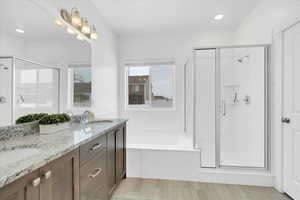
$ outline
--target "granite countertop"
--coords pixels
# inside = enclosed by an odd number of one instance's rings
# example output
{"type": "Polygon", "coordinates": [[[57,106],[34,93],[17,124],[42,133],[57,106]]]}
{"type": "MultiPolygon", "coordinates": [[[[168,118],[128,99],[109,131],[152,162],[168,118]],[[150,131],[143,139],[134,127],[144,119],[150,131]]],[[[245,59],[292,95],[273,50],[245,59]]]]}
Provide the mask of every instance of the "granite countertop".
{"type": "Polygon", "coordinates": [[[31,135],[21,136],[14,136],[8,139],[1,141],[0,139],[0,188],[36,170],[50,162],[66,154],[97,137],[106,133],[117,127],[121,124],[126,122],[128,120],[120,119],[115,119],[110,123],[94,123],[83,125],[76,123],[71,123],[71,128],[49,135],[40,135],[39,133],[31,135]]]}

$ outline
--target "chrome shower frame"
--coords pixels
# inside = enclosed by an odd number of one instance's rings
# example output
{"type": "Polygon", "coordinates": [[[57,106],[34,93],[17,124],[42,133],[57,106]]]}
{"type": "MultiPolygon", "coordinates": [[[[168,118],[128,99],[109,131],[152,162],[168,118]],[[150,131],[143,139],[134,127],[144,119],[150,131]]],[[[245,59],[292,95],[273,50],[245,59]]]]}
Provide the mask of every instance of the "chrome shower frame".
{"type": "MultiPolygon", "coordinates": [[[[255,45],[247,45],[225,46],[219,46],[197,47],[193,48],[193,67],[194,71],[196,66],[195,61],[195,51],[200,50],[216,49],[216,70],[215,79],[216,89],[215,87],[216,97],[215,113],[216,119],[215,130],[216,130],[215,150],[216,154],[215,159],[215,168],[226,169],[248,170],[252,170],[271,171],[271,137],[270,133],[271,121],[271,102],[270,98],[271,86],[270,72],[271,60],[271,44],[259,44],[255,45]],[[220,138],[220,112],[219,114],[221,104],[220,99],[221,88],[220,77],[220,49],[245,48],[249,48],[251,47],[264,47],[265,56],[264,61],[264,97],[265,95],[264,104],[264,152],[264,167],[253,167],[235,166],[221,165],[220,160],[221,149],[220,146],[221,143],[220,138]]],[[[195,118],[196,112],[194,108],[193,119],[193,144],[195,149],[200,149],[196,142],[196,135],[195,118]]],[[[194,73],[193,82],[194,86],[193,90],[193,107],[195,108],[196,104],[195,100],[196,86],[196,77],[194,73]]]]}
{"type": "Polygon", "coordinates": [[[57,70],[58,74],[58,113],[61,109],[60,106],[61,84],[61,70],[60,68],[61,67],[48,65],[33,61],[28,59],[15,56],[0,56],[0,59],[11,59],[11,98],[10,100],[11,106],[10,110],[11,114],[11,124],[14,124],[16,119],[15,118],[15,109],[16,111],[15,98],[16,100],[15,93],[16,90],[15,85],[15,79],[16,65],[16,61],[18,60],[24,62],[30,63],[44,68],[57,70]]]}

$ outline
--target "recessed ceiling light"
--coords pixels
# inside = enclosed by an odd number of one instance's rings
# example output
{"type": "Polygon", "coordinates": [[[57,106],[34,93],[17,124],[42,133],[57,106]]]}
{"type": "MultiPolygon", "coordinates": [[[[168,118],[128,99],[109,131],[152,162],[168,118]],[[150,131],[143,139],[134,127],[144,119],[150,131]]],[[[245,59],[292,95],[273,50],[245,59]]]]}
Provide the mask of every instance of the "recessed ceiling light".
{"type": "Polygon", "coordinates": [[[21,33],[25,33],[25,31],[21,29],[16,29],[16,32],[21,33]]]}
{"type": "Polygon", "coordinates": [[[214,19],[217,20],[221,20],[225,17],[223,16],[225,15],[219,14],[215,16],[214,19]]]}

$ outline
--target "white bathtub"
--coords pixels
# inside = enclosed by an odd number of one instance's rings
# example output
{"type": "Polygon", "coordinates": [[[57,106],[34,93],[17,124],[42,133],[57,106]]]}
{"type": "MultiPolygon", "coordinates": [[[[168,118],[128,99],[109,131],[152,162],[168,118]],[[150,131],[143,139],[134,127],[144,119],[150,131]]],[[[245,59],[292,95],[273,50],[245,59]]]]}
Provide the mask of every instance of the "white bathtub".
{"type": "Polygon", "coordinates": [[[185,133],[166,131],[143,131],[139,132],[127,132],[127,176],[130,177],[151,178],[185,180],[192,180],[194,172],[190,171],[195,169],[195,166],[199,167],[200,161],[200,154],[199,150],[193,150],[193,144],[192,137],[187,137],[185,133]]]}
{"type": "Polygon", "coordinates": [[[149,131],[131,132],[130,129],[127,133],[127,177],[134,177],[156,179],[183,180],[188,181],[194,181],[211,182],[233,184],[250,185],[269,186],[273,186],[273,178],[270,174],[263,172],[256,173],[252,171],[235,171],[224,169],[205,169],[200,167],[200,150],[194,149],[192,138],[185,135],[185,133],[166,131],[149,131]]]}
{"type": "Polygon", "coordinates": [[[187,134],[182,132],[162,131],[141,131],[139,132],[129,132],[127,135],[127,148],[134,149],[138,149],[159,150],[175,150],[190,151],[194,151],[193,146],[193,141],[192,136],[187,136],[187,134]]]}

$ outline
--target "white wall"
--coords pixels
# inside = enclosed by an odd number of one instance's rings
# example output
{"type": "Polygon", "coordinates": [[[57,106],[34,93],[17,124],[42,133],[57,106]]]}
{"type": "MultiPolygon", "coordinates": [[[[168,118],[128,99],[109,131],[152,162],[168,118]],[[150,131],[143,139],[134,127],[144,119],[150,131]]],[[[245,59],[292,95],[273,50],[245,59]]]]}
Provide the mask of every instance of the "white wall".
{"type": "MultiPolygon", "coordinates": [[[[184,124],[184,109],[183,100],[184,90],[183,92],[184,84],[184,65],[187,60],[192,58],[192,53],[193,47],[202,47],[214,45],[222,45],[231,44],[232,40],[233,40],[231,31],[223,30],[213,30],[209,32],[204,32],[197,34],[182,34],[178,35],[174,34],[136,36],[132,37],[128,36],[119,38],[119,51],[120,65],[119,82],[120,94],[119,98],[121,107],[120,106],[121,116],[131,119],[128,124],[128,132],[132,131],[151,130],[158,130],[162,131],[166,130],[171,131],[182,131],[184,124]],[[176,87],[176,111],[125,111],[125,81],[124,62],[131,61],[167,60],[174,60],[176,64],[176,81],[175,79],[176,87]]],[[[192,64],[192,60],[190,60],[190,65],[192,64]]]]}
{"type": "Polygon", "coordinates": [[[300,1],[296,0],[262,0],[252,12],[245,18],[241,24],[237,29],[235,37],[236,43],[241,44],[272,43],[272,35],[273,31],[276,31],[288,24],[294,22],[298,19],[300,19],[300,15],[299,11],[300,7],[300,1]]]}
{"type": "Polygon", "coordinates": [[[282,144],[281,119],[282,108],[281,99],[282,95],[281,90],[282,79],[281,58],[281,35],[279,34],[282,29],[300,20],[300,2],[297,0],[263,0],[243,22],[236,30],[236,35],[235,43],[240,44],[267,43],[273,43],[272,51],[273,49],[272,55],[271,80],[271,121],[271,137],[272,141],[271,160],[272,174],[276,175],[275,185],[278,190],[282,190],[282,155],[281,142],[282,144]]]}
{"type": "Polygon", "coordinates": [[[25,41],[20,37],[19,37],[8,35],[2,32],[0,32],[0,56],[11,56],[13,55],[22,56],[24,55],[25,47],[25,41]]]}

